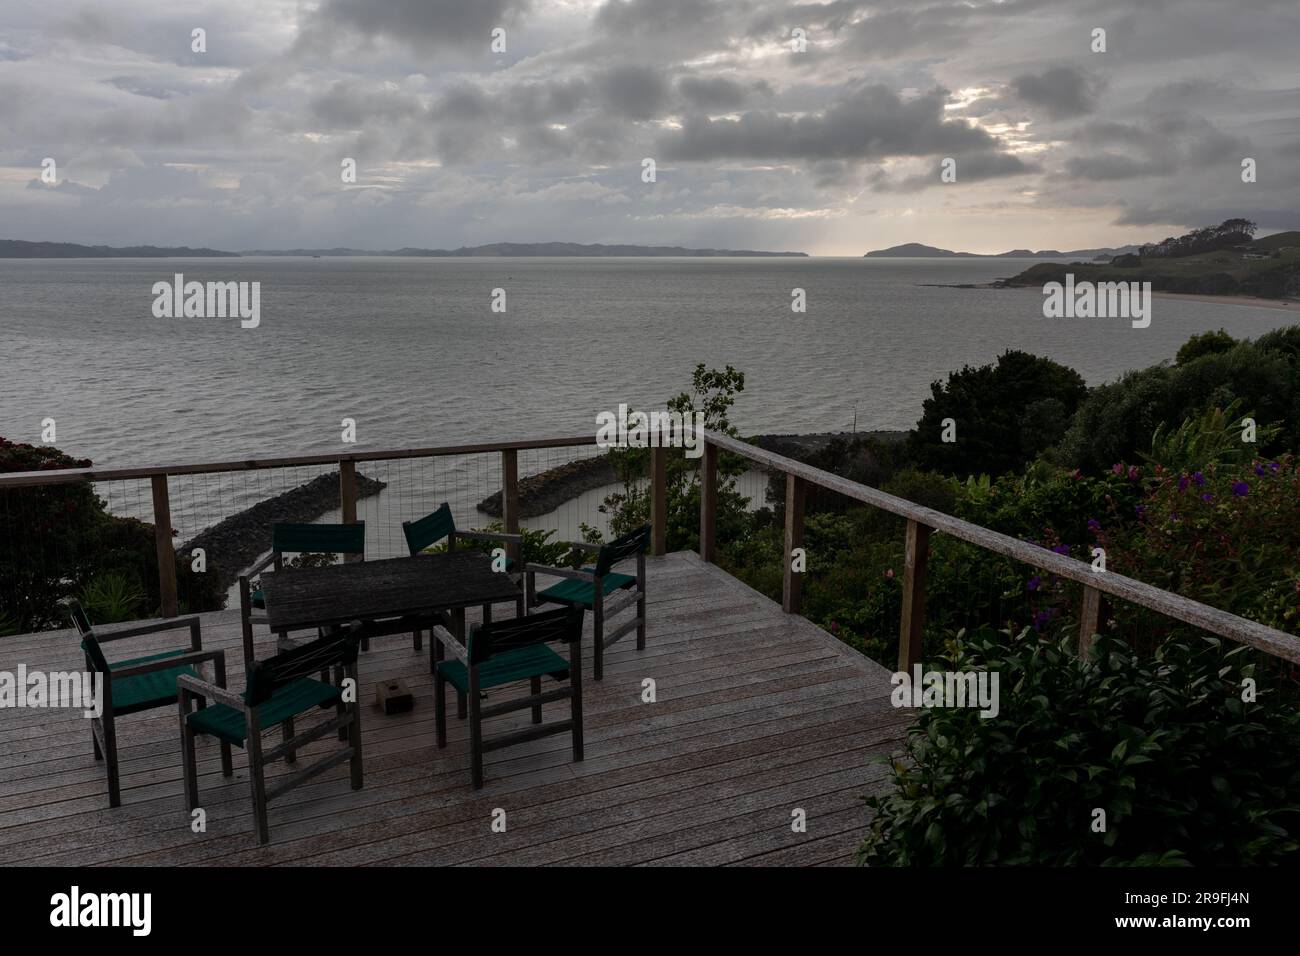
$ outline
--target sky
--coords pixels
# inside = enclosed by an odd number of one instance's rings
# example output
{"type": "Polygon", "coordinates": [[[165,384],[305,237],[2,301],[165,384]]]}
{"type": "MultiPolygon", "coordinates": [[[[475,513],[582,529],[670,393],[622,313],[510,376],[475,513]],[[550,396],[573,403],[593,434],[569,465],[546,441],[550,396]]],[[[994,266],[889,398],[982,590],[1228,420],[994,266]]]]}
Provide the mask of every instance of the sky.
{"type": "Polygon", "coordinates": [[[94,0],[5,0],[0,7],[0,238],[92,243],[208,246],[231,250],[342,246],[369,249],[560,241],[799,251],[848,256],[908,241],[989,254],[1020,247],[1074,249],[1149,241],[1241,215],[1259,222],[1261,234],[1300,227],[1300,4],[1297,0],[838,0],[813,4],[777,0],[236,0],[94,0]],[[1254,159],[1256,182],[1242,182],[1242,161],[1254,159]],[[41,180],[45,159],[54,159],[53,183],[41,180]],[[344,181],[345,160],[355,161],[355,182],[344,181]]]}

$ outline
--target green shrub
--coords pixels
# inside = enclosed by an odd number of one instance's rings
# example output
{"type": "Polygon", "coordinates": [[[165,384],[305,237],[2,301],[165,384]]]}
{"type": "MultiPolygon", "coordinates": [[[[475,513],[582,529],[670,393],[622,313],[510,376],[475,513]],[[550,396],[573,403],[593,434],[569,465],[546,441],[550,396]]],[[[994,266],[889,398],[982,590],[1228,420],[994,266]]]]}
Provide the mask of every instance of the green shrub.
{"type": "Polygon", "coordinates": [[[1175,361],[1177,365],[1184,365],[1203,355],[1226,352],[1237,344],[1237,340],[1222,329],[1192,335],[1178,350],[1175,361]]]}
{"type": "Polygon", "coordinates": [[[145,605],[146,595],[138,580],[131,574],[115,571],[94,576],[83,588],[77,597],[93,623],[118,623],[132,620],[138,617],[145,605]]]}
{"type": "Polygon", "coordinates": [[[1255,865],[1297,861],[1300,826],[1300,720],[1294,701],[1261,688],[1257,701],[1243,702],[1243,681],[1255,675],[1245,648],[1225,649],[1217,639],[1166,642],[1150,659],[1139,659],[1111,637],[1098,639],[1092,663],[1079,660],[1070,649],[1071,639],[1041,640],[1027,629],[1017,636],[985,629],[965,636],[953,656],[935,668],[999,673],[1000,713],[984,719],[975,708],[922,709],[908,735],[905,754],[893,760],[892,791],[865,799],[874,816],[858,856],[862,864],[898,866],[977,865],[1101,865],[1146,864],[1255,865]],[[1098,807],[1105,812],[1105,832],[1093,829],[1098,807]]]}

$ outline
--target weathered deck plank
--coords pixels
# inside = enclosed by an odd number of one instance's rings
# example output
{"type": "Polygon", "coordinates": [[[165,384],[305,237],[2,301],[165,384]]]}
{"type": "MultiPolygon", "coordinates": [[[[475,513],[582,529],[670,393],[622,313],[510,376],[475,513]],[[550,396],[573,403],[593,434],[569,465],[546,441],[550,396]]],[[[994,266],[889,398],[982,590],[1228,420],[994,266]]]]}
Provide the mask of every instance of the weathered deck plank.
{"type": "MultiPolygon", "coordinates": [[[[585,681],[586,761],[572,764],[566,736],[551,737],[486,755],[487,788],[477,793],[469,787],[467,726],[451,717],[447,750],[433,747],[432,691],[427,659],[401,637],[385,638],[360,658],[364,702],[378,679],[402,678],[418,697],[415,711],[387,718],[370,706],[362,714],[365,789],[350,791],[341,767],[293,791],[271,807],[272,844],[259,848],[253,836],[245,761],[237,751],[233,780],[221,778],[215,745],[200,745],[197,769],[208,832],[193,834],[183,807],[175,712],[164,709],[119,720],[123,807],[108,809],[103,769],[92,758],[88,723],[72,711],[0,710],[0,860],[7,865],[483,865],[487,864],[642,865],[812,865],[849,862],[866,820],[860,797],[881,784],[885,771],[872,759],[898,747],[906,717],[889,706],[888,672],[689,553],[649,559],[648,647],[639,654],[629,639],[607,651],[604,682],[585,681]],[[795,806],[807,811],[807,833],[793,833],[789,822],[795,806]],[[507,813],[506,833],[491,832],[492,811],[507,813]],[[642,680],[656,681],[656,703],[642,702],[642,680]]],[[[76,640],[65,631],[0,640],[0,668],[80,669],[76,640]]],[[[204,616],[204,647],[226,647],[232,686],[242,686],[239,627],[232,611],[204,616]]],[[[165,645],[156,638],[113,645],[120,657],[165,645]]],[[[496,728],[528,721],[525,711],[495,721],[496,728]]],[[[258,654],[272,653],[271,635],[258,633],[258,654]]],[[[323,740],[304,749],[305,759],[334,746],[323,740]]],[[[523,691],[492,691],[498,700],[523,691]]],[[[290,769],[277,764],[268,782],[290,769]]]]}

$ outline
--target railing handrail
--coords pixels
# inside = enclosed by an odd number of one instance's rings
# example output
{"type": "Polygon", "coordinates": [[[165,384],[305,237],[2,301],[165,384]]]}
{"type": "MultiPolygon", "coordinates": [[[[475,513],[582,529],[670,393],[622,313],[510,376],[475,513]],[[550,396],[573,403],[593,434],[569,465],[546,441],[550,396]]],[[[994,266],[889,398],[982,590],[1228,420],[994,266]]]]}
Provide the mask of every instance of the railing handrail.
{"type": "Polygon", "coordinates": [[[711,430],[705,434],[706,443],[744,457],[759,464],[892,513],[933,530],[943,532],[988,550],[1055,574],[1237,642],[1247,644],[1294,663],[1300,663],[1300,638],[1112,571],[1098,571],[1090,564],[898,497],[711,430]]]}
{"type": "Polygon", "coordinates": [[[215,462],[133,467],[99,467],[41,470],[0,474],[0,489],[82,481],[104,481],[162,476],[215,473],[317,465],[335,465],[344,461],[358,462],[490,453],[535,449],[595,445],[596,437],[594,432],[582,436],[490,442],[400,449],[366,449],[287,457],[283,456],[224,460],[215,462]]]}

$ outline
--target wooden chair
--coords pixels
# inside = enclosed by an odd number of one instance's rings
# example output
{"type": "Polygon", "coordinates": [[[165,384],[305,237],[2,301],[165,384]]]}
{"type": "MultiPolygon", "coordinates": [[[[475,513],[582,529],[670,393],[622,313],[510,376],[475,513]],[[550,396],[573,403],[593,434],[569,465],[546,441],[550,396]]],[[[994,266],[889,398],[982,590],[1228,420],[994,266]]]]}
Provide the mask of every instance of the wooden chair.
{"type": "MultiPolygon", "coordinates": [[[[410,554],[414,556],[446,539],[448,551],[455,550],[459,540],[497,542],[522,548],[523,535],[502,532],[462,531],[457,529],[449,506],[445,501],[436,511],[415,521],[403,521],[402,526],[410,554]]],[[[514,582],[522,586],[522,574],[516,572],[516,559],[506,556],[505,571],[514,582]]],[[[492,618],[491,604],[484,604],[482,608],[483,623],[490,623],[492,618]]],[[[523,590],[516,605],[516,616],[522,618],[525,613],[523,590]]],[[[416,649],[421,648],[420,632],[416,631],[416,649]]]]}
{"type": "Polygon", "coordinates": [[[573,543],[574,548],[597,553],[595,565],[578,570],[530,564],[526,567],[528,608],[549,602],[590,609],[593,613],[594,647],[593,675],[595,680],[603,680],[603,650],[634,629],[637,633],[637,650],[645,650],[646,604],[645,554],[650,540],[651,526],[647,524],[604,545],[573,543]],[[631,606],[636,606],[636,616],[620,625],[606,636],[605,631],[608,619],[631,606]],[[535,576],[538,572],[566,579],[537,593],[535,576]],[[632,556],[636,558],[636,576],[612,571],[613,565],[632,556]],[[608,601],[607,596],[617,591],[632,591],[608,601]]]}
{"type": "MultiPolygon", "coordinates": [[[[186,806],[192,812],[199,804],[194,738],[201,734],[215,736],[226,749],[235,745],[247,750],[256,830],[260,845],[269,842],[267,804],[272,800],[334,766],[350,760],[352,790],[363,787],[359,696],[356,665],[360,624],[334,632],[267,659],[248,664],[246,691],[239,695],[189,676],[178,678],[180,727],[186,806]],[[298,749],[333,732],[348,745],[267,788],[264,766],[280,758],[293,765],[298,749]],[[336,718],[295,735],[295,717],[309,711],[334,705],[336,718]],[[279,726],[283,742],[263,751],[262,734],[279,726]],[[206,697],[214,704],[194,711],[190,708],[195,697],[206,697]],[[310,675],[333,670],[334,683],[320,681],[310,675]],[[345,678],[351,680],[352,701],[345,700],[345,678]]],[[[233,773],[228,761],[223,763],[223,775],[228,777],[233,773]]]]}
{"type": "MultiPolygon", "coordinates": [[[[87,670],[98,681],[103,707],[101,716],[90,719],[95,759],[106,761],[110,808],[121,805],[116,721],[118,717],[174,704],[177,699],[177,678],[184,676],[199,678],[198,666],[211,661],[216,686],[224,688],[226,680],[223,650],[202,650],[200,619],[196,616],[178,618],[96,633],[81,605],[75,601],[71,604],[71,616],[80,637],[87,670]],[[190,631],[190,646],[125,660],[108,662],[100,644],[127,638],[166,632],[185,628],[190,631]]],[[[223,743],[221,749],[222,768],[230,768],[231,754],[229,746],[223,743]]]]}
{"type": "Polygon", "coordinates": [[[471,772],[474,789],[483,787],[483,756],[484,752],[555,734],[571,732],[574,761],[583,760],[581,645],[583,613],[582,608],[562,608],[554,611],[475,626],[463,648],[453,639],[440,642],[435,632],[435,654],[441,644],[449,647],[458,659],[439,661],[435,673],[435,707],[437,747],[446,748],[445,683],[451,683],[463,699],[468,698],[471,741],[471,772]],[[534,727],[484,740],[482,719],[531,707],[534,727]],[[485,707],[480,700],[481,689],[524,681],[530,681],[530,695],[485,707]],[[570,701],[570,718],[542,724],[542,705],[566,699],[570,701]],[[568,685],[559,689],[542,693],[543,675],[568,685]],[[568,661],[546,645],[558,641],[570,644],[568,661]]]}
{"type": "MultiPolygon", "coordinates": [[[[261,589],[252,590],[250,582],[254,577],[272,565],[277,572],[284,568],[284,554],[324,553],[359,556],[364,561],[365,539],[365,521],[346,524],[278,523],[272,524],[272,550],[270,554],[239,577],[240,606],[245,659],[246,664],[254,660],[253,643],[253,624],[268,622],[265,615],[256,615],[255,609],[265,610],[265,603],[261,589]]],[[[288,639],[288,632],[278,632],[277,637],[277,651],[285,651],[297,645],[288,639]]],[[[368,649],[368,639],[362,642],[362,649],[368,649]]]]}

